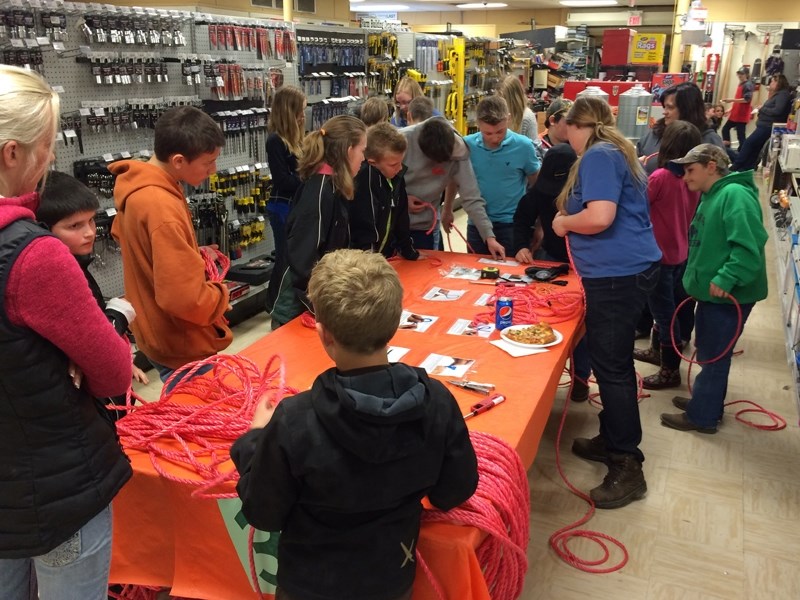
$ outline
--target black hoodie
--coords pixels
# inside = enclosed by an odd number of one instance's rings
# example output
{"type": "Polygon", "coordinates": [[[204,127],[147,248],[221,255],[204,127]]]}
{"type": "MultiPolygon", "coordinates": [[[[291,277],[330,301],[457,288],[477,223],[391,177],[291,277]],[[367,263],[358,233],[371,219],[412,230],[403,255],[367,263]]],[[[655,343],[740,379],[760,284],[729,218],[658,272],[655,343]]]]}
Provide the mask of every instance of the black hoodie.
{"type": "Polygon", "coordinates": [[[440,509],[448,510],[467,500],[475,491],[478,479],[476,458],[459,407],[448,390],[421,370],[400,363],[344,373],[332,368],[318,376],[310,390],[282,400],[266,428],[251,431],[235,442],[230,453],[241,475],[237,488],[247,520],[257,529],[280,532],[278,586],[295,599],[307,600],[388,600],[404,593],[412,587],[417,562],[406,559],[416,551],[423,496],[440,509]]]}

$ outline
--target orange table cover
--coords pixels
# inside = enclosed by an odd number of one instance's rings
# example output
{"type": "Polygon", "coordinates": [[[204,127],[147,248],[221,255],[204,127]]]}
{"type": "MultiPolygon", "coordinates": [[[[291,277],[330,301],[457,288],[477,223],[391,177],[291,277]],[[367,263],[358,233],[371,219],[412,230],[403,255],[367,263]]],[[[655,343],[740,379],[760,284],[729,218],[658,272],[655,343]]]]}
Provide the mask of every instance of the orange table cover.
{"type": "MultiPolygon", "coordinates": [[[[213,600],[236,600],[257,597],[251,581],[247,545],[248,527],[241,517],[239,499],[215,500],[191,498],[192,488],[160,477],[147,454],[128,449],[135,474],[114,501],[114,532],[111,581],[169,587],[175,596],[213,600]]],[[[474,304],[481,295],[493,293],[496,288],[444,277],[452,266],[483,267],[475,255],[438,252],[427,252],[428,260],[394,262],[404,287],[404,308],[415,313],[439,317],[427,331],[399,330],[390,345],[410,349],[401,361],[417,366],[431,353],[476,360],[468,374],[470,380],[493,383],[507,401],[492,410],[467,421],[469,429],[497,435],[517,450],[527,469],[532,463],[581,319],[555,324],[565,341],[540,354],[516,359],[488,342],[500,336],[495,331],[489,339],[446,333],[458,317],[469,319],[490,309],[474,304]],[[423,295],[435,286],[466,292],[456,301],[423,300],[423,295]]],[[[423,525],[417,547],[449,600],[489,600],[490,596],[474,551],[484,534],[472,527],[440,523],[423,525]]],[[[294,320],[240,353],[262,366],[276,353],[285,360],[287,384],[298,389],[308,389],[317,375],[333,365],[319,343],[316,331],[294,320]]],[[[275,568],[275,539],[260,531],[256,536],[257,566],[263,591],[273,589],[275,568]]],[[[418,565],[413,600],[437,600],[437,595],[418,565]]],[[[450,386],[464,413],[482,396],[450,386]]],[[[576,277],[569,275],[567,288],[544,286],[552,292],[579,290],[576,277]]],[[[193,475],[174,465],[162,465],[184,479],[193,475]]],[[[176,402],[198,402],[197,398],[176,394],[176,402]]],[[[502,272],[521,273],[523,268],[501,267],[502,272]]]]}

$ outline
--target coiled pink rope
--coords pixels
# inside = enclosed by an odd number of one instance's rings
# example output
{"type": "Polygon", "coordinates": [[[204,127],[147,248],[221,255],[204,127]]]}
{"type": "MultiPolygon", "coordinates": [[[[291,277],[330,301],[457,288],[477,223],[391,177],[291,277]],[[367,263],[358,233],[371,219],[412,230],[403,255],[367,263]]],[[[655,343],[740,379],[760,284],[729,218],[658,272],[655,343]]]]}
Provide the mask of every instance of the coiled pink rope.
{"type": "MultiPolygon", "coordinates": [[[[477,549],[476,555],[483,571],[489,592],[493,600],[514,600],[521,594],[527,567],[527,547],[529,540],[530,498],[526,471],[516,451],[499,438],[485,432],[470,432],[470,436],[478,461],[479,482],[475,494],[463,504],[449,511],[427,510],[423,512],[422,522],[447,522],[475,527],[489,534],[477,549]]],[[[440,598],[445,599],[442,590],[418,552],[420,564],[440,598]]]]}
{"type": "MultiPolygon", "coordinates": [[[[239,355],[216,355],[207,359],[186,365],[190,372],[168,394],[163,390],[159,401],[128,407],[129,414],[117,422],[117,429],[124,446],[148,453],[155,469],[162,477],[196,488],[191,495],[202,498],[232,498],[238,496],[230,484],[239,479],[235,469],[220,470],[221,466],[229,461],[231,443],[248,431],[257,404],[265,394],[273,405],[296,390],[285,385],[284,365],[277,355],[270,359],[262,372],[254,362],[239,355]],[[173,465],[177,464],[197,474],[199,479],[179,476],[164,466],[165,462],[173,465]],[[183,404],[172,401],[175,394],[189,394],[201,400],[203,404],[183,404]],[[200,368],[209,364],[214,367],[206,377],[189,378],[200,368]]],[[[163,387],[165,391],[177,374],[173,374],[163,387]]]]}
{"type": "Polygon", "coordinates": [[[230,259],[216,248],[209,246],[201,246],[200,251],[205,263],[205,271],[209,281],[218,282],[222,282],[225,278],[230,267],[230,259]]]}

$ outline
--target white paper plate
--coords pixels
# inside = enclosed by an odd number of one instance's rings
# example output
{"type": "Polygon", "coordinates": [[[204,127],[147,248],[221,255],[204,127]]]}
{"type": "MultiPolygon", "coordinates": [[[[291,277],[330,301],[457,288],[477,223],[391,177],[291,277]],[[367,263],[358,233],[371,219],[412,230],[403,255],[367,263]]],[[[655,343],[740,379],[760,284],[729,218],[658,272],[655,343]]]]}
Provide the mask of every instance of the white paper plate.
{"type": "Polygon", "coordinates": [[[500,334],[502,339],[509,343],[519,347],[532,349],[539,348],[545,348],[559,344],[563,339],[563,335],[557,330],[553,329],[553,332],[556,337],[555,341],[545,344],[529,344],[518,342],[507,336],[507,332],[526,328],[533,325],[528,324],[518,325],[510,326],[500,331],[500,334]]]}

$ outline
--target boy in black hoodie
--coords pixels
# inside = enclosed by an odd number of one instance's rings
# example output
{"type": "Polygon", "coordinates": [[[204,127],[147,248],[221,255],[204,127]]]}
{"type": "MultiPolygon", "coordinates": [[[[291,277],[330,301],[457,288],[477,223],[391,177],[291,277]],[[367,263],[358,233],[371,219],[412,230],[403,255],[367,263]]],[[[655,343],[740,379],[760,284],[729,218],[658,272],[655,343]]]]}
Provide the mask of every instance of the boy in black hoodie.
{"type": "MultiPolygon", "coordinates": [[[[80,265],[93,296],[119,335],[125,335],[136,314],[130,303],[123,298],[112,298],[106,301],[99,286],[88,268],[94,260],[94,244],[96,236],[95,216],[99,206],[99,201],[90,189],[73,177],[61,172],[54,171],[49,173],[47,183],[41,195],[36,218],[67,246],[80,265]]],[[[145,373],[134,365],[133,370],[133,379],[147,385],[149,380],[145,373]]],[[[116,404],[125,404],[125,396],[112,399],[116,404]]],[[[110,410],[110,415],[115,418],[122,414],[110,410]]]]}
{"type": "Polygon", "coordinates": [[[403,291],[396,273],[381,255],[357,250],[338,250],[324,255],[312,272],[308,292],[316,311],[318,334],[325,350],[337,365],[318,376],[311,389],[283,400],[272,410],[263,401],[256,410],[251,430],[234,443],[230,454],[241,476],[237,488],[248,523],[261,530],[280,532],[276,599],[313,600],[397,600],[410,598],[416,568],[415,555],[424,495],[437,507],[446,511],[466,501],[475,491],[478,479],[476,458],[458,404],[446,388],[423,371],[401,363],[388,364],[387,347],[399,324],[403,291]]]}

